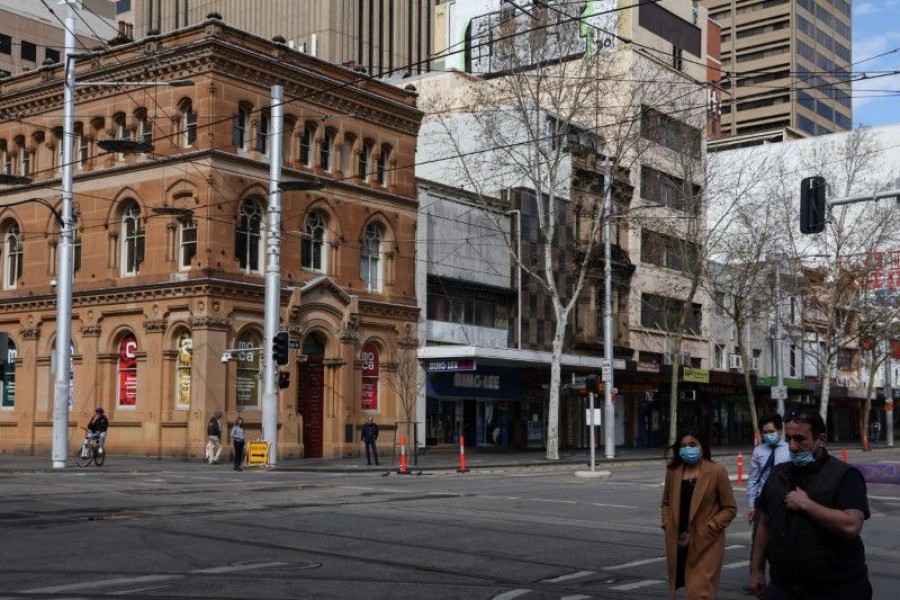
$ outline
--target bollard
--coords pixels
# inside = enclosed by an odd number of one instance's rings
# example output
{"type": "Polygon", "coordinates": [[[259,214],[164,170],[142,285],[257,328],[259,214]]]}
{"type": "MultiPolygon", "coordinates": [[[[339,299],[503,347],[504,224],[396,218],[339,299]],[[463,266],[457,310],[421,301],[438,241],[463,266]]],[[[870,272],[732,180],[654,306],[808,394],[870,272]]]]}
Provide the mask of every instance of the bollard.
{"type": "Polygon", "coordinates": [[[464,436],[460,435],[459,440],[459,467],[458,472],[463,473],[467,472],[465,456],[465,447],[464,436]]]}
{"type": "Polygon", "coordinates": [[[739,452],[737,462],[737,483],[742,485],[743,481],[743,457],[741,452],[739,452]]]}
{"type": "Polygon", "coordinates": [[[845,447],[843,448],[842,449],[842,460],[844,463],[848,463],[848,456],[846,447],[845,447]]]}
{"type": "Polygon", "coordinates": [[[400,467],[399,474],[408,474],[408,469],[406,452],[405,443],[405,436],[401,436],[400,441],[400,467]]]}

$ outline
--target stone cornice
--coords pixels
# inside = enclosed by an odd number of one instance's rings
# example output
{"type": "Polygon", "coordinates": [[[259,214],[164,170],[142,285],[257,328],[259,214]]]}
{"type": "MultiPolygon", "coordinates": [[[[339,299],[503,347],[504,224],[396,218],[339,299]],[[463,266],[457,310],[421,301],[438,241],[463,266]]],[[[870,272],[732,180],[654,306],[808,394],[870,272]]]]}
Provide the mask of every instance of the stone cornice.
{"type": "Polygon", "coordinates": [[[168,325],[168,321],[164,319],[160,320],[147,320],[143,322],[144,329],[148,333],[164,333],[166,330],[168,325]]]}
{"type": "Polygon", "coordinates": [[[89,337],[99,337],[102,329],[100,325],[85,325],[81,327],[82,337],[86,338],[89,337]]]}
{"type": "Polygon", "coordinates": [[[359,308],[361,316],[388,318],[411,322],[417,322],[419,317],[419,307],[414,305],[405,305],[367,300],[359,299],[359,308]]]}
{"type": "Polygon", "coordinates": [[[228,331],[230,328],[230,322],[226,319],[207,317],[192,317],[189,322],[192,331],[197,330],[228,331]]]}

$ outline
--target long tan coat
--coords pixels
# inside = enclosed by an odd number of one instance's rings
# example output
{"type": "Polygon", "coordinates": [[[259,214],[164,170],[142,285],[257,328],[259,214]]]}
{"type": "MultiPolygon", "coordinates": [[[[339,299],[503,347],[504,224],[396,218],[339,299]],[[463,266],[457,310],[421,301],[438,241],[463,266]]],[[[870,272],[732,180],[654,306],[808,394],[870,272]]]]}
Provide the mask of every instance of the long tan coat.
{"type": "MultiPolygon", "coordinates": [[[[689,518],[690,543],[685,571],[685,584],[688,600],[714,600],[717,595],[725,545],[725,530],[735,517],[737,508],[731,484],[726,470],[722,465],[703,459],[692,496],[689,518]]],[[[667,469],[661,508],[661,522],[665,531],[668,581],[670,599],[675,597],[677,558],[678,521],[680,512],[680,488],[684,470],[683,465],[673,469],[667,469]]]]}

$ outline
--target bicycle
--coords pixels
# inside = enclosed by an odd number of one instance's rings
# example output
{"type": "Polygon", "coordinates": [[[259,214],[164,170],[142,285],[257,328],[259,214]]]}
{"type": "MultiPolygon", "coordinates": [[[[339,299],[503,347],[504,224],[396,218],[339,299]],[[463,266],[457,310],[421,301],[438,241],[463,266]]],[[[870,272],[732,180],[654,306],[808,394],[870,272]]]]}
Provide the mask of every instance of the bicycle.
{"type": "Polygon", "coordinates": [[[106,453],[100,451],[100,432],[90,432],[90,435],[86,436],[83,441],[81,446],[76,450],[74,455],[76,464],[81,467],[87,467],[92,461],[99,467],[104,465],[106,453]]]}

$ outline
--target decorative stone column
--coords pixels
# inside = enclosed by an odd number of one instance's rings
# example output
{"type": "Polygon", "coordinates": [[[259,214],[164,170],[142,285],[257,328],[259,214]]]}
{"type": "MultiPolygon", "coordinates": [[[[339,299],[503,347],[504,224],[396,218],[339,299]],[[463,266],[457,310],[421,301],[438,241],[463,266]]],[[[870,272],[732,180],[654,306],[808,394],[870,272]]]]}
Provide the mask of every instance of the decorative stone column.
{"type": "Polygon", "coordinates": [[[141,446],[145,448],[155,448],[157,455],[163,455],[162,438],[162,426],[165,392],[164,386],[159,384],[165,380],[162,368],[164,363],[162,359],[164,334],[167,328],[168,322],[164,319],[148,319],[143,322],[145,333],[145,347],[142,348],[145,358],[144,364],[139,367],[138,374],[138,382],[147,384],[141,386],[140,398],[144,408],[143,439],[141,446]],[[149,383],[156,382],[155,386],[149,383]]]}
{"type": "Polygon", "coordinates": [[[220,362],[222,354],[228,347],[230,325],[228,319],[205,316],[198,316],[190,320],[191,334],[194,351],[192,362],[191,386],[192,390],[190,415],[188,420],[187,451],[189,456],[203,456],[207,439],[206,424],[214,412],[219,411],[224,415],[227,409],[234,406],[234,400],[226,397],[228,379],[234,379],[230,369],[234,368],[233,364],[220,362]]]}

